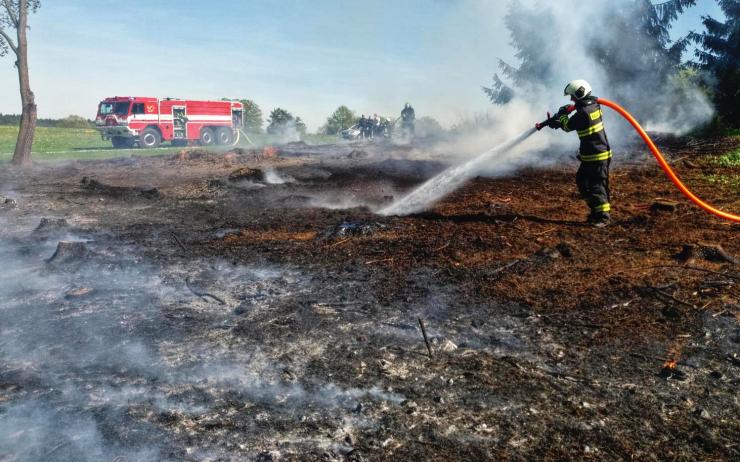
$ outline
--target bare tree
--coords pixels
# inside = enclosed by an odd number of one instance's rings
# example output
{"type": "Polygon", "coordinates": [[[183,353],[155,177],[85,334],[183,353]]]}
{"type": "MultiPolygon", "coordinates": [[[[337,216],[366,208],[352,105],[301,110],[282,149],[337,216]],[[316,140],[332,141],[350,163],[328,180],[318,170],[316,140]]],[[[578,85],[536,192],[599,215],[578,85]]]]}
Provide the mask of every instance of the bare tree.
{"type": "Polygon", "coordinates": [[[15,65],[18,70],[19,84],[22,106],[22,112],[18,136],[12,162],[17,165],[27,165],[31,163],[31,150],[36,126],[37,112],[34,95],[30,88],[28,65],[27,47],[28,13],[36,11],[40,4],[40,0],[1,0],[4,8],[0,8],[0,56],[7,55],[10,49],[16,56],[15,65]],[[15,30],[16,40],[14,41],[11,36],[13,30],[15,30]]]}

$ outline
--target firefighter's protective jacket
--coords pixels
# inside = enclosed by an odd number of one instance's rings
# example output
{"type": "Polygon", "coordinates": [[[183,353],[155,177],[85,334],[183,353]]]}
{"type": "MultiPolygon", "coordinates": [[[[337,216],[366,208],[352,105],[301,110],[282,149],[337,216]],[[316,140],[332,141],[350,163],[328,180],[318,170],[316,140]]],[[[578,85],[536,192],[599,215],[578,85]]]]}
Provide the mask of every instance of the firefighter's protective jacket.
{"type": "Polygon", "coordinates": [[[404,108],[401,113],[402,120],[405,122],[409,122],[414,121],[415,117],[415,112],[413,108],[409,106],[404,108]]]}
{"type": "Polygon", "coordinates": [[[596,162],[610,159],[612,155],[604,128],[602,118],[602,111],[594,96],[589,96],[575,102],[576,109],[574,115],[569,118],[567,114],[560,116],[559,121],[562,129],[567,132],[572,131],[577,131],[580,141],[580,160],[583,162],[596,162]]]}

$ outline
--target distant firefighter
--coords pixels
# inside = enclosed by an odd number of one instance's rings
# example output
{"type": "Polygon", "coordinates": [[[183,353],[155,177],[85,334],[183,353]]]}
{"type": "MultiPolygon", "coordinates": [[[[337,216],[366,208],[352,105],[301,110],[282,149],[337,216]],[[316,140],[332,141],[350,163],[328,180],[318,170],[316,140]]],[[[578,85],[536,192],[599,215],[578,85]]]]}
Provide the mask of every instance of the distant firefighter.
{"type": "Polygon", "coordinates": [[[415,112],[410,103],[406,103],[402,111],[401,110],[402,130],[410,136],[414,136],[415,112]]]}
{"type": "Polygon", "coordinates": [[[363,139],[367,139],[371,138],[371,133],[372,123],[370,119],[363,114],[362,115],[358,123],[358,127],[360,130],[360,137],[363,139]]]}
{"type": "Polygon", "coordinates": [[[372,126],[373,134],[373,138],[380,136],[382,136],[382,130],[381,119],[377,113],[373,113],[373,122],[372,126]]]}

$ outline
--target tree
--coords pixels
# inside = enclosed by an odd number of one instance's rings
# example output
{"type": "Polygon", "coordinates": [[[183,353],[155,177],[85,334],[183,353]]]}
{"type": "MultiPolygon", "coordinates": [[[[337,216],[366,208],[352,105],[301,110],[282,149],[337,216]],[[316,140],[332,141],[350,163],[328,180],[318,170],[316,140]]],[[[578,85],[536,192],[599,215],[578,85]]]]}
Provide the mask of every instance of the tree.
{"type": "Polygon", "coordinates": [[[483,91],[493,104],[506,104],[516,94],[536,93],[537,89],[564,85],[560,72],[563,41],[573,36],[577,45],[572,52],[585,54],[584,58],[594,61],[605,70],[610,96],[630,103],[632,108],[639,105],[647,109],[650,102],[638,95],[663,92],[667,81],[680,69],[681,56],[688,43],[687,37],[671,43],[669,33],[672,22],[687,8],[695,4],[697,0],[670,0],[655,4],[648,0],[626,0],[618,2],[600,2],[597,7],[581,10],[584,30],[562,30],[554,8],[544,8],[539,4],[528,7],[517,1],[510,3],[505,19],[519,63],[518,68],[499,59],[500,75],[495,73],[491,87],[483,87],[483,91]]]}
{"type": "Polygon", "coordinates": [[[244,111],[243,118],[245,131],[252,133],[262,133],[263,118],[263,114],[260,108],[253,100],[247,99],[240,100],[244,107],[244,111]]]}
{"type": "Polygon", "coordinates": [[[243,99],[227,98],[225,97],[220,99],[223,101],[237,101],[242,103],[244,109],[243,112],[243,126],[245,131],[249,133],[262,133],[263,118],[263,114],[260,108],[253,100],[247,99],[243,99]]]}
{"type": "Polygon", "coordinates": [[[300,117],[296,117],[294,123],[295,128],[302,138],[305,135],[307,131],[307,127],[300,117]]]}
{"type": "Polygon", "coordinates": [[[354,125],[357,121],[356,115],[346,106],[342,105],[337,108],[328,119],[321,131],[326,134],[330,135],[334,135],[354,125]]]}
{"type": "Polygon", "coordinates": [[[29,79],[27,45],[28,13],[36,11],[40,4],[40,0],[3,0],[4,9],[0,9],[0,56],[7,55],[10,49],[16,57],[15,64],[18,71],[22,111],[18,135],[12,162],[17,165],[27,165],[31,163],[31,153],[37,116],[37,109],[34,94],[31,90],[29,79]],[[11,30],[15,30],[16,36],[15,42],[11,36],[11,30]]]}
{"type": "Polygon", "coordinates": [[[444,134],[444,130],[440,123],[434,118],[430,116],[424,116],[416,120],[415,125],[415,132],[416,136],[420,138],[431,137],[438,137],[444,134]]]}
{"type": "Polygon", "coordinates": [[[295,117],[289,112],[281,108],[275,108],[270,114],[268,121],[267,133],[269,134],[292,137],[294,135],[297,137],[301,137],[305,135],[306,131],[306,125],[299,117],[295,117]]]}
{"type": "Polygon", "coordinates": [[[91,125],[89,121],[83,117],[76,115],[69,115],[67,118],[61,119],[57,122],[57,126],[63,128],[91,128],[91,125]]]}
{"type": "Polygon", "coordinates": [[[517,88],[526,88],[537,84],[546,85],[546,80],[553,75],[552,69],[555,65],[557,58],[555,19],[552,11],[546,8],[540,8],[538,4],[530,9],[518,1],[512,1],[508,7],[508,11],[504,19],[505,24],[510,33],[511,43],[517,51],[515,56],[519,61],[518,68],[499,59],[498,62],[502,75],[494,74],[492,87],[483,87],[483,91],[494,104],[506,104],[514,97],[515,93],[512,87],[505,82],[505,78],[509,79],[517,88]]]}
{"type": "Polygon", "coordinates": [[[276,134],[283,130],[289,124],[295,120],[294,116],[286,110],[280,108],[276,108],[271,111],[268,121],[267,133],[272,134],[276,134]]]}
{"type": "Polygon", "coordinates": [[[685,9],[695,4],[696,0],[672,0],[654,4],[649,0],[632,0],[625,2],[617,2],[613,7],[613,14],[609,21],[602,25],[589,47],[589,55],[606,70],[610,97],[629,105],[633,114],[640,118],[649,118],[655,114],[655,101],[650,98],[644,98],[643,95],[657,95],[674,92],[675,77],[682,71],[681,57],[689,42],[687,36],[671,42],[669,31],[672,24],[685,9]]]}
{"type": "Polygon", "coordinates": [[[740,1],[734,0],[717,0],[726,18],[724,23],[707,16],[703,17],[704,32],[691,34],[690,38],[702,47],[694,52],[699,62],[694,64],[707,73],[710,81],[713,99],[718,112],[724,121],[736,126],[740,126],[740,1]]]}

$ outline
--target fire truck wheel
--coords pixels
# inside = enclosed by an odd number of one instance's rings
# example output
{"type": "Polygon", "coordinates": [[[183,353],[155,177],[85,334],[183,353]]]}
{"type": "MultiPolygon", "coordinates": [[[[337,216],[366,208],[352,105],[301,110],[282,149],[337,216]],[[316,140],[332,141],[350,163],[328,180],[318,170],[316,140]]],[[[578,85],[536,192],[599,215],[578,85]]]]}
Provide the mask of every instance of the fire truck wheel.
{"type": "Polygon", "coordinates": [[[214,144],[215,140],[215,136],[213,130],[210,128],[205,128],[201,129],[200,137],[200,141],[202,145],[206,146],[214,144]]]}
{"type": "Polygon", "coordinates": [[[145,148],[155,148],[159,146],[161,142],[161,137],[158,131],[152,128],[145,128],[140,134],[139,139],[139,143],[140,147],[145,148]]]}
{"type": "Polygon", "coordinates": [[[227,127],[219,127],[216,133],[216,138],[217,144],[224,145],[229,145],[233,143],[233,133],[231,129],[227,127]]]}

